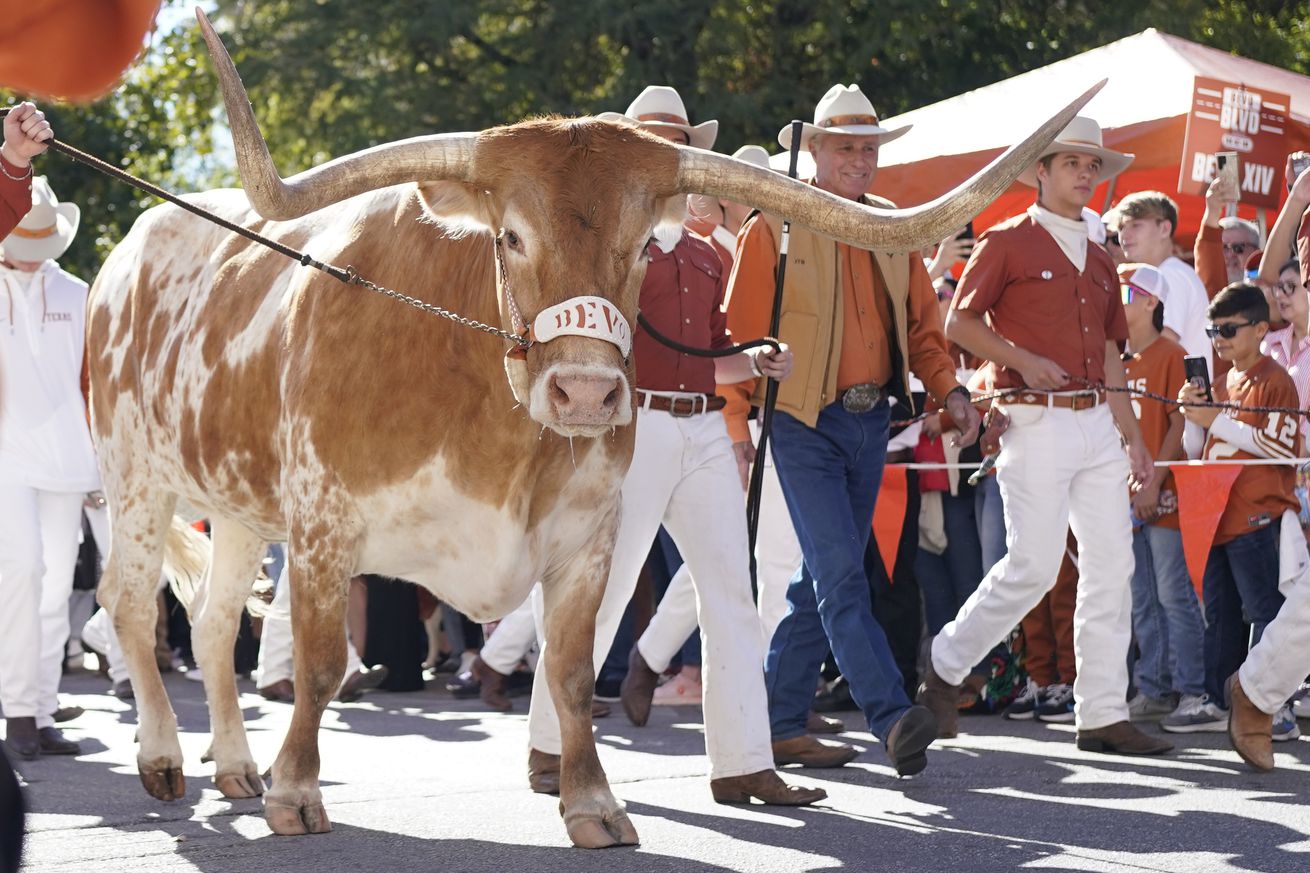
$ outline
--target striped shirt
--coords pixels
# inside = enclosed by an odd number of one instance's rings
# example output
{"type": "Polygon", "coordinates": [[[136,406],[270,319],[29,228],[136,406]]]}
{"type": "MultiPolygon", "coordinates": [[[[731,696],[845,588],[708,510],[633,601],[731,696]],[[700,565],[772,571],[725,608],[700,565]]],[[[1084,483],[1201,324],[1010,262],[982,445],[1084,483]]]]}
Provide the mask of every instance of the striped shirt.
{"type": "MultiPolygon", "coordinates": [[[[1293,340],[1293,329],[1290,325],[1285,328],[1267,333],[1261,350],[1287,371],[1296,386],[1299,408],[1304,409],[1310,408],[1310,336],[1303,338],[1294,350],[1292,346],[1293,340]]],[[[1300,426],[1301,434],[1310,433],[1310,419],[1302,416],[1300,426]]]]}

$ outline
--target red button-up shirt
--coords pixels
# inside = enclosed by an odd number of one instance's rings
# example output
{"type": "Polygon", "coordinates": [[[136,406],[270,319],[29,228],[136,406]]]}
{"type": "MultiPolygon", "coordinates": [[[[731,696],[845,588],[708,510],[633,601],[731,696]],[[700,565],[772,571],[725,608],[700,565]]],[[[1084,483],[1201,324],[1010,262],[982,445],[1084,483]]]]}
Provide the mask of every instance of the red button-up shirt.
{"type": "Polygon", "coordinates": [[[18,168],[0,156],[0,164],[4,169],[4,174],[0,174],[0,239],[10,234],[13,229],[31,208],[31,180],[29,168],[18,168]],[[9,177],[23,177],[16,180],[9,177]]]}
{"type": "MultiPolygon", "coordinates": [[[[1123,344],[1129,337],[1115,267],[1107,251],[1089,242],[1084,271],[1080,274],[1049,233],[1025,213],[995,226],[981,236],[960,279],[951,307],[989,315],[995,332],[1018,347],[1053,361],[1071,376],[1104,382],[1107,339],[1123,344]]],[[[1024,386],[1020,372],[998,367],[997,389],[1024,386]]],[[[1077,390],[1086,386],[1071,381],[1061,390],[1077,390]]]]}
{"type": "MultiPolygon", "coordinates": [[[[647,248],[647,272],[639,295],[639,309],[662,335],[697,348],[724,348],[731,344],[722,307],[724,296],[724,273],[719,255],[712,247],[685,232],[671,252],[665,253],[652,243],[647,248]]],[[[637,327],[634,348],[638,387],[646,390],[695,392],[713,394],[715,390],[715,372],[713,359],[687,355],[660,344],[643,329],[637,327]]]]}

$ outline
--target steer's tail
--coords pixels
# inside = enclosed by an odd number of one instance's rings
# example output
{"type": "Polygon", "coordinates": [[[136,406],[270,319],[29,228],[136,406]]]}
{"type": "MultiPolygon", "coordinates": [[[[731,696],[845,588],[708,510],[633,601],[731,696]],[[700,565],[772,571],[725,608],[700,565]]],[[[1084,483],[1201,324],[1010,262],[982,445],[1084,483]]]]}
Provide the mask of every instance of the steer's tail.
{"type": "MultiPolygon", "coordinates": [[[[203,588],[207,569],[212,559],[212,543],[209,537],[197,530],[178,516],[174,516],[167,536],[163,568],[163,572],[174,595],[191,616],[192,607],[203,588]]],[[[266,615],[272,592],[272,582],[261,572],[253,581],[252,592],[246,603],[246,608],[253,618],[266,615]]]]}

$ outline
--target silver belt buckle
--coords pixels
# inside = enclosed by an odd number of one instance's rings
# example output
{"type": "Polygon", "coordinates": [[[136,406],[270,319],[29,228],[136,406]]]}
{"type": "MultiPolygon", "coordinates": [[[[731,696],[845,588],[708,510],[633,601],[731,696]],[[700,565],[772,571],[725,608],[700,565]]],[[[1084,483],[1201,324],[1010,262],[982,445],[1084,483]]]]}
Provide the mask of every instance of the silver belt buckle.
{"type": "Polygon", "coordinates": [[[841,401],[844,410],[850,413],[857,414],[865,413],[873,409],[882,398],[882,387],[874,383],[865,383],[850,387],[843,393],[841,401]]]}

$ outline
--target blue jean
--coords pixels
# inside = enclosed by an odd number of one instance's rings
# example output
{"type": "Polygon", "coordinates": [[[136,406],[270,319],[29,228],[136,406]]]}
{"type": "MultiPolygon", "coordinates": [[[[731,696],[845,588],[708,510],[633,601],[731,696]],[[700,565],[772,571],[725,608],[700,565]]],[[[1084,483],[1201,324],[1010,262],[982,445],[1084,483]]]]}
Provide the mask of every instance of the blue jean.
{"type": "Polygon", "coordinates": [[[959,496],[944,492],[941,496],[946,548],[940,556],[921,548],[916,555],[915,568],[923,598],[928,635],[934,635],[956,616],[961,606],[978,586],[984,574],[974,495],[959,496]]]}
{"type": "Polygon", "coordinates": [[[823,408],[814,429],[781,411],[774,418],[774,459],[779,479],[802,549],[804,563],[787,590],[788,611],[772,637],[765,666],[772,735],[778,741],[803,735],[815,688],[816,677],[829,646],[872,733],[884,741],[892,725],[910,706],[899,670],[882,629],[875,620],[863,560],[884,465],[890,414],[885,404],[861,415],[847,412],[837,403],[823,408]]]}
{"type": "Polygon", "coordinates": [[[1007,553],[1004,507],[997,477],[993,474],[982,478],[975,490],[975,509],[982,560],[983,573],[986,574],[1007,553]]]}
{"type": "Polygon", "coordinates": [[[1163,698],[1175,691],[1184,695],[1199,695],[1205,690],[1204,625],[1200,605],[1186,565],[1180,531],[1169,527],[1145,525],[1134,531],[1135,572],[1132,581],[1132,623],[1139,651],[1135,669],[1135,683],[1138,691],[1149,697],[1163,698]]]}
{"type": "Polygon", "coordinates": [[[1279,561],[1276,525],[1270,525],[1239,536],[1210,550],[1203,579],[1203,596],[1206,620],[1205,645],[1206,690],[1214,701],[1224,701],[1224,686],[1227,679],[1244,661],[1249,647],[1258,641],[1266,625],[1276,616],[1285,598],[1278,590],[1279,561]],[[1247,629],[1251,625],[1249,640],[1247,629]]]}

